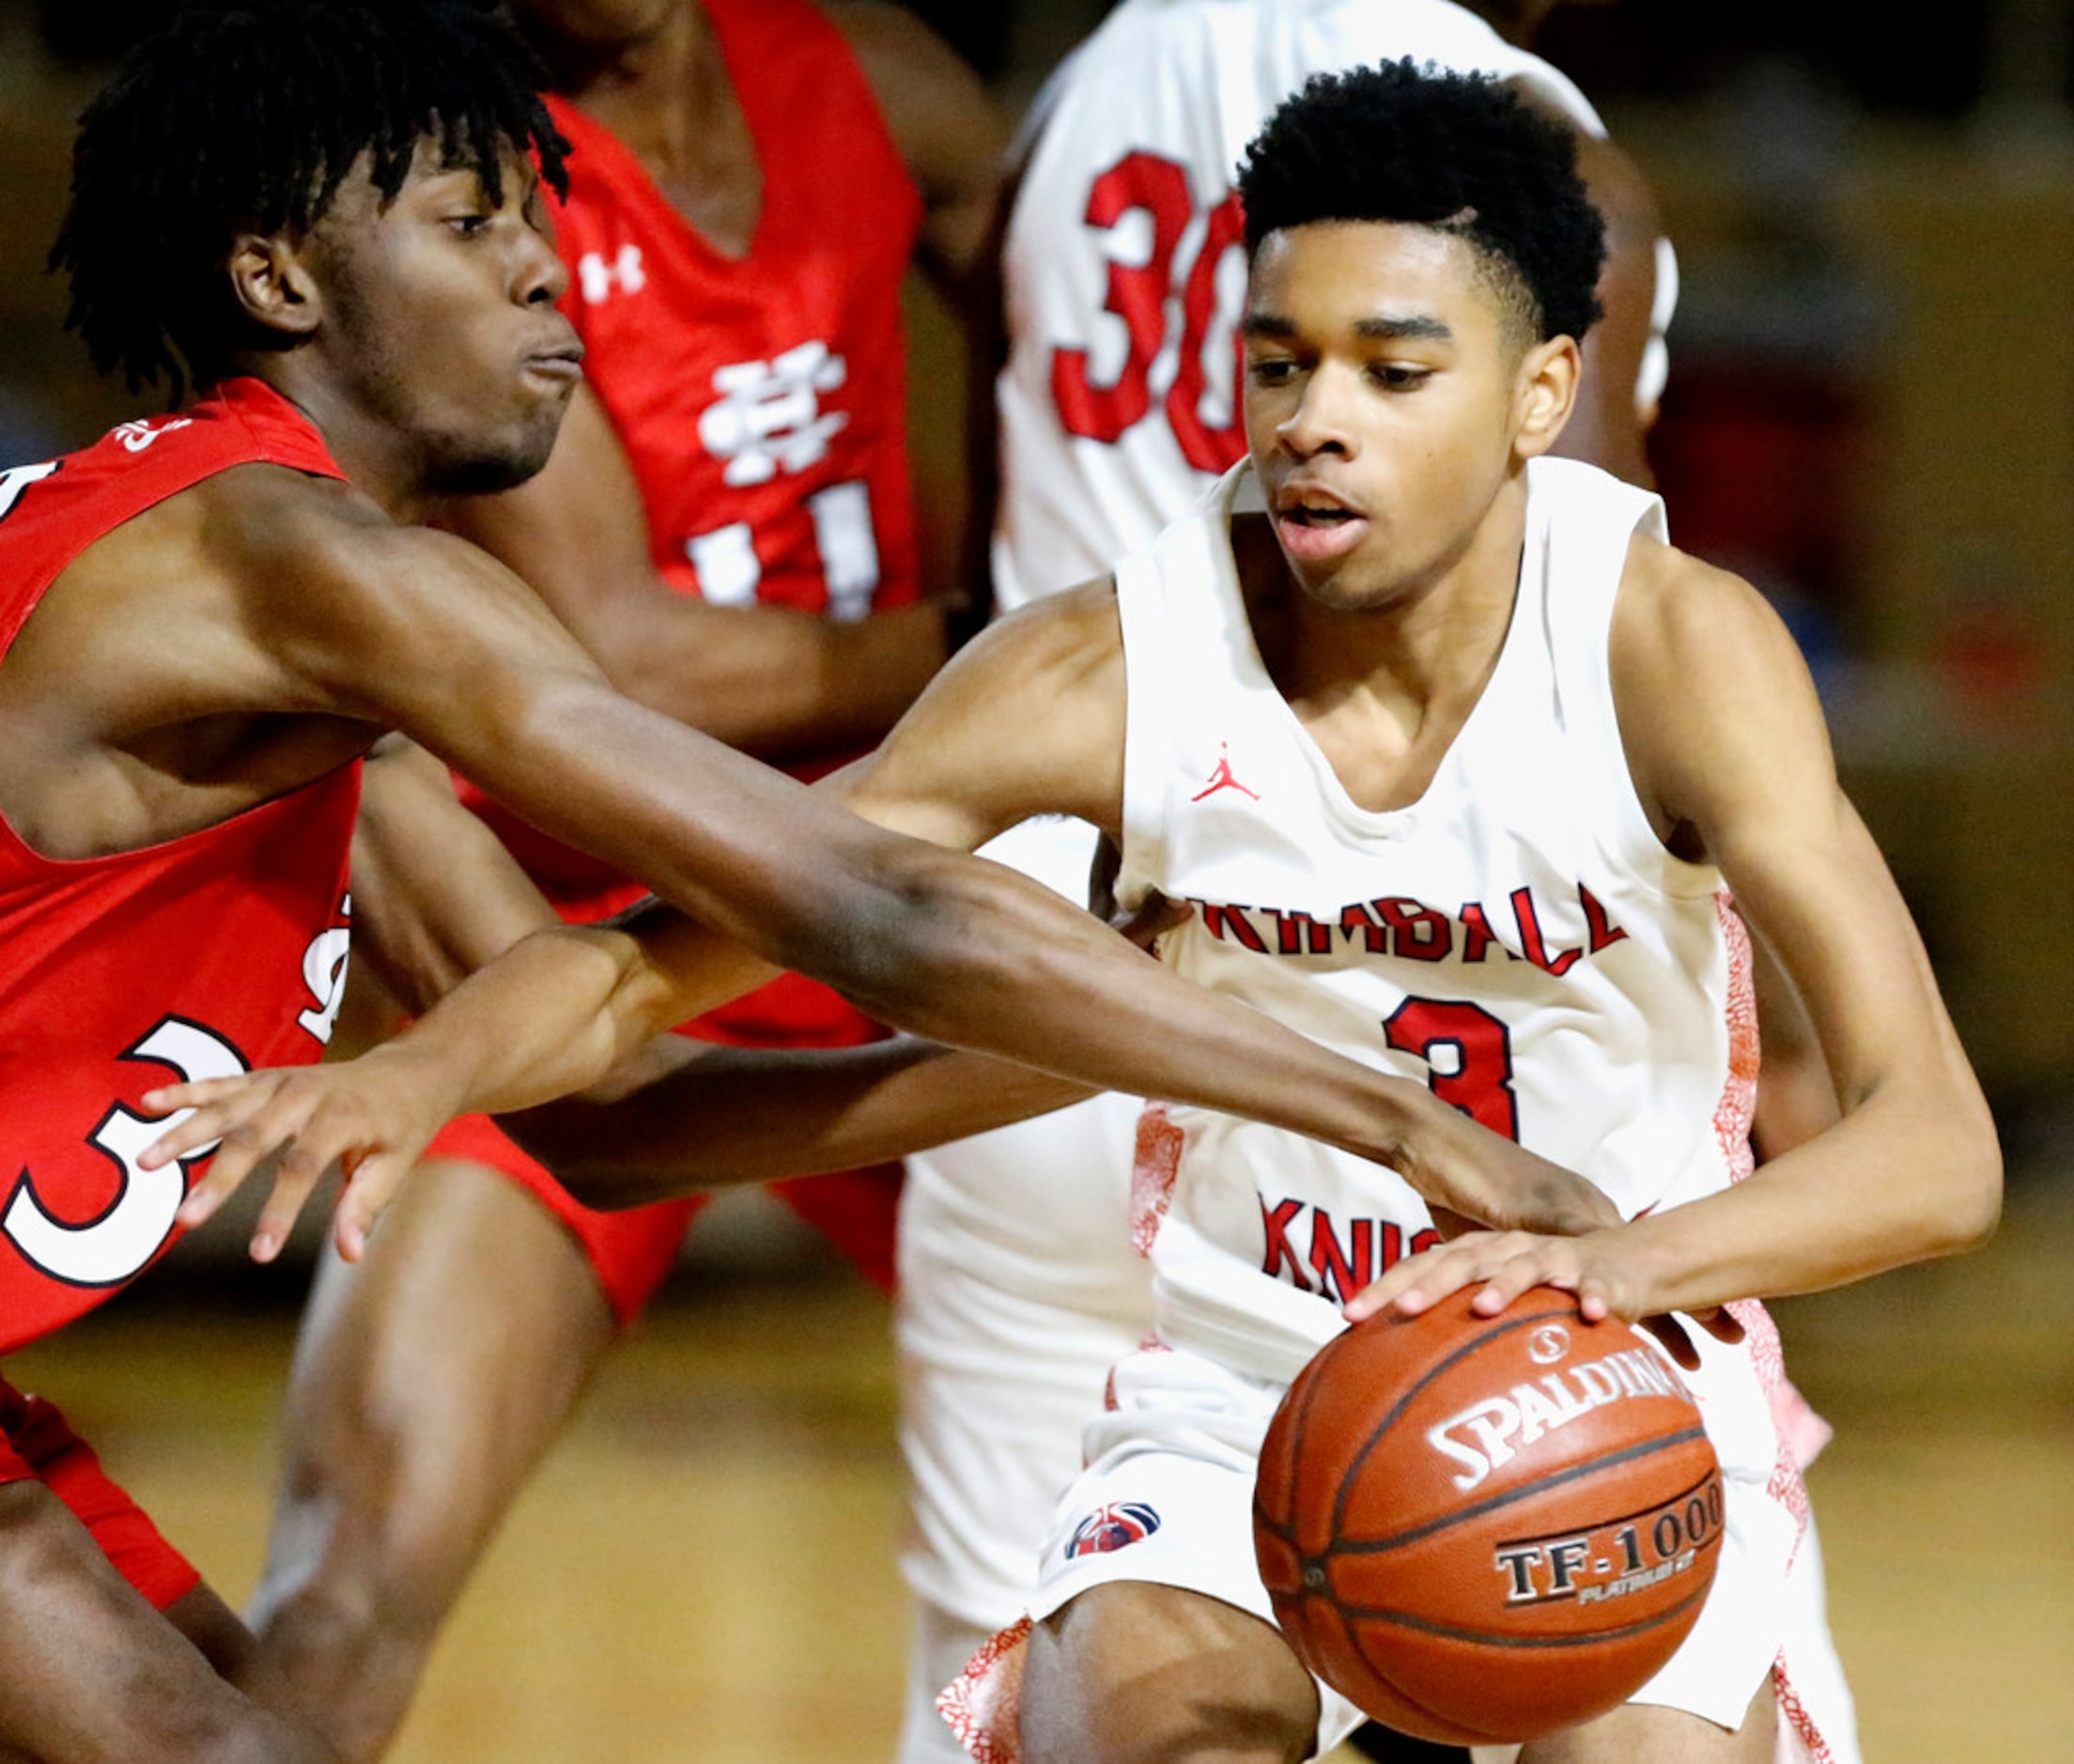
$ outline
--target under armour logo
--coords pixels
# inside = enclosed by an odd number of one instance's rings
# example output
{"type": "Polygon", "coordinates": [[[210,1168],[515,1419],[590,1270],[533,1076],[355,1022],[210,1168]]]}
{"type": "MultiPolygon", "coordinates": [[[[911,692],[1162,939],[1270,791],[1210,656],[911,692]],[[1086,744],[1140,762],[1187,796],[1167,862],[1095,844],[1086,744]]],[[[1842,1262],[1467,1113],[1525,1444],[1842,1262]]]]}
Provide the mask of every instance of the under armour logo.
{"type": "Polygon", "coordinates": [[[715,371],[712,384],[723,396],[700,414],[698,435],[711,454],[726,460],[723,481],[732,487],[767,483],[780,469],[793,474],[814,465],[827,455],[829,439],[849,423],[847,412],[821,412],[818,395],[840,388],[846,380],[846,363],[817,339],[801,345],[770,360],[734,364],[715,371]]]}
{"type": "Polygon", "coordinates": [[[631,242],[620,246],[614,257],[609,260],[599,252],[586,252],[579,258],[578,271],[582,301],[587,304],[594,305],[604,302],[616,290],[627,294],[639,292],[646,284],[642,250],[631,242]]]}
{"type": "Polygon", "coordinates": [[[176,418],[156,423],[144,420],[134,420],[116,425],[112,433],[125,449],[135,455],[147,450],[161,436],[190,426],[192,418],[176,418]]]}
{"type": "Polygon", "coordinates": [[[1193,802],[1198,802],[1222,789],[1230,789],[1238,791],[1253,800],[1260,800],[1259,794],[1239,781],[1231,770],[1227,745],[1220,743],[1220,758],[1205,787],[1189,799],[1193,802]]]}

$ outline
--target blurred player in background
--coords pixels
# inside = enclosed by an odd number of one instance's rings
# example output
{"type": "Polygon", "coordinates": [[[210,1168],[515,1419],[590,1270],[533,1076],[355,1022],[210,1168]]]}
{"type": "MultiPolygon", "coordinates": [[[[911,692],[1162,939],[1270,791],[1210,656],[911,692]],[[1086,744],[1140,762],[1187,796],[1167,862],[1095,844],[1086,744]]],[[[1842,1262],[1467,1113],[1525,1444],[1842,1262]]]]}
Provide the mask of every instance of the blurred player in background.
{"type": "MultiPolygon", "coordinates": [[[[824,15],[803,0],[518,0],[519,21],[557,77],[549,110],[571,143],[570,194],[554,218],[587,371],[546,471],[515,492],[455,504],[446,520],[532,583],[623,691],[658,709],[812,777],[881,735],[947,655],[950,608],[918,600],[918,541],[909,483],[901,283],[913,262],[959,297],[989,225],[1005,129],[965,64],[898,7],[847,3],[824,15]]],[[[401,1721],[435,1632],[497,1524],[620,1330],[635,1320],[675,1262],[696,1199],[611,1215],[583,1208],[484,1117],[455,1122],[430,1149],[431,1168],[359,1268],[327,1259],[297,1357],[284,1478],[268,1566],[251,1613],[267,1648],[297,1684],[333,1698],[352,1756],[377,1756],[401,1721]]],[[[883,1032],[831,991],[790,975],[700,1021],[690,1032],[754,1045],[855,1044],[883,1032]]],[[[891,1282],[898,1165],[784,1185],[781,1192],[883,1289],[891,1282]]],[[[552,842],[468,784],[462,791],[569,920],[596,921],[640,898],[644,886],[552,842]]]]}
{"type": "MultiPolygon", "coordinates": [[[[1003,243],[995,592],[1003,611],[1093,579],[1186,513],[1245,449],[1236,385],[1245,255],[1232,178],[1243,149],[1268,113],[1312,74],[1403,55],[1509,80],[1576,130],[1586,184],[1608,224],[1610,248],[1579,408],[1559,448],[1647,483],[1644,441],[1664,379],[1663,331],[1675,298],[1675,274],[1647,186],[1572,82],[1524,47],[1551,4],[1458,6],[1447,0],[1126,0],[1055,75],[1033,109],[1014,167],[1003,243]]],[[[1081,1427],[1099,1407],[1108,1369],[1136,1350],[1149,1328],[1149,1267],[1127,1217],[1138,1100],[1107,1095],[1060,1114],[910,1158],[902,1218],[898,1318],[905,1449],[915,1521],[903,1566],[918,1602],[902,1755],[905,1764],[963,1756],[933,1701],[978,1646],[1026,1608],[1054,1500],[1081,1467],[1081,1427]]],[[[1030,822],[987,849],[1077,900],[1086,894],[1096,837],[1082,823],[1030,822]]]]}

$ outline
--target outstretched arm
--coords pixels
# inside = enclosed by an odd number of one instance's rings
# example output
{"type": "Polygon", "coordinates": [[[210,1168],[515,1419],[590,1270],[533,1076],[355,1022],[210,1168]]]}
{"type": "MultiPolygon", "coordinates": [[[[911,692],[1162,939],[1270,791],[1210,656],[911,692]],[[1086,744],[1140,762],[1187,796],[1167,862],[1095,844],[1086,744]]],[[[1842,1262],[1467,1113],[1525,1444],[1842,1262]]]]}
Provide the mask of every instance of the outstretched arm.
{"type": "Polygon", "coordinates": [[[700,998],[720,1000],[756,984],[771,970],[741,949],[652,903],[622,922],[652,925],[651,947],[674,976],[667,999],[612,993],[629,976],[637,935],[565,928],[503,845],[456,800],[446,767],[398,736],[386,739],[369,762],[353,850],[356,952],[394,997],[421,1014],[468,975],[539,932],[554,946],[549,968],[571,962],[596,978],[596,1037],[565,1038],[561,1021],[535,1009],[528,950],[486,979],[481,1012],[423,1037],[437,1052],[420,1060],[410,1048],[379,1047],[352,1061],[250,1076],[199,1095],[240,1098],[225,1148],[191,1192],[182,1218],[191,1228],[210,1215],[257,1159],[286,1144],[253,1237],[255,1256],[274,1255],[309,1193],[334,1157],[348,1167],[336,1229],[343,1252],[356,1259],[374,1220],[436,1130],[463,1106],[472,1082],[491,1104],[502,1100],[485,1080],[490,1064],[569,1075],[605,1071],[605,1081],[583,1095],[533,1109],[506,1124],[589,1205],[635,1205],[711,1186],[860,1167],[1052,1109],[1088,1094],[1087,1089],[1020,1067],[905,1037],[855,1049],[767,1051],[722,1046],[668,1034],[623,1046],[633,1027],[700,998]]]}
{"type": "Polygon", "coordinates": [[[1824,1288],[1981,1243],[2000,1212],[2001,1165],[1993,1123],[1943,1007],[1923,947],[1881,857],[1838,784],[1819,704],[1803,661],[1777,618],[1747,584],[1651,542],[1638,541],[1615,616],[1611,658],[1622,733],[1638,793],[1674,853],[1718,865],[1754,937],[1767,947],[1804,1004],[1835,1083],[1841,1119],[1725,1191],[1647,1218],[1567,1242],[1527,1237],[1472,1237],[1399,1265],[1350,1309],[1364,1316],[1392,1303],[1416,1311],[1454,1289],[1484,1282],[1478,1308],[1493,1312],[1537,1282],[1578,1289],[1588,1312],[1628,1317],[1824,1288]]]}
{"type": "Polygon", "coordinates": [[[664,1036],[592,1091],[499,1118],[503,1126],[588,1205],[610,1208],[635,1206],[704,1188],[866,1167],[1050,1111],[1090,1095],[1088,1089],[1025,1068],[905,1037],[843,1049],[762,1051],[664,1036]]]}
{"type": "MultiPolygon", "coordinates": [[[[883,1018],[933,1039],[1001,1055],[1064,1079],[1189,1102],[1265,1121],[1393,1165],[1437,1205],[1485,1222],[1575,1230],[1608,1216],[1602,1197],[1580,1179],[1474,1125],[1416,1084],[1357,1066],[1242,1006],[1181,982],[1087,914],[1006,869],[920,841],[969,846],[1036,812],[1072,812],[1113,829],[1121,785],[1122,671],[1112,594],[1106,585],[1032,608],[985,633],[933,687],[876,757],[815,795],[606,692],[575,657],[538,642],[521,667],[495,653],[498,618],[453,611],[447,596],[422,612],[460,653],[438,682],[389,676],[381,689],[404,722],[538,825],[634,870],[686,910],[767,958],[831,981],[883,1018]],[[839,808],[835,795],[921,840],[898,837],[839,808]],[[483,684],[460,703],[442,683],[454,672],[483,684]]],[[[383,1055],[459,1075],[457,1105],[511,1108],[596,1078],[649,1034],[709,1002],[699,925],[672,916],[633,937],[618,932],[545,932],[449,999],[383,1055]]],[[[529,617],[523,597],[502,615],[514,626],[529,617]]]]}

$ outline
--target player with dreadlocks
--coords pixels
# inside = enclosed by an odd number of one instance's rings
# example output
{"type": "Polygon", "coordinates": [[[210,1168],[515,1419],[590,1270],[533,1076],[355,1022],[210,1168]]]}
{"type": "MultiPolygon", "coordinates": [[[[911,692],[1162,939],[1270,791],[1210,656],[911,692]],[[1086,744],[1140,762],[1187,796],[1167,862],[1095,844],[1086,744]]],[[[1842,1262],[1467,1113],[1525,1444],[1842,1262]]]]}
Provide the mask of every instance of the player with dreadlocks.
{"type": "MultiPolygon", "coordinates": [[[[333,1025],[347,959],[346,861],[364,752],[399,729],[546,831],[641,876],[689,915],[642,949],[654,978],[624,975],[619,945],[579,941],[578,985],[629,983],[673,1022],[789,966],[833,983],[882,1018],[1084,1079],[1254,1115],[1413,1168],[1436,1202],[1478,1219],[1581,1226],[1606,1214],[1582,1180],[1473,1127],[1412,1081],[1375,1074],[1169,977],[1082,913],[1009,874],[893,833],[619,695],[518,579],[462,541],[415,524],[444,494],[518,483],[543,463],[580,371],[575,336],[554,306],[566,279],[541,225],[537,177],[556,175],[562,149],[493,14],[464,0],[258,0],[194,8],[138,51],[84,120],[59,264],[72,275],[77,322],[99,361],[197,394],[177,415],[124,425],[81,454],[0,472],[0,1354],[50,1332],[136,1277],[250,1162],[229,1155],[189,1195],[202,1144],[153,1158],[140,1107],[152,1087],[312,1060],[333,1025]]],[[[49,1405],[0,1386],[0,1756],[186,1759],[321,1757],[323,1748],[255,1701],[247,1633],[103,1476],[49,1405]]],[[[471,1103],[503,1109],[548,1095],[536,1070],[596,1049],[507,1020],[471,1049],[471,1103]]],[[[337,1234],[351,1256],[405,1164],[353,1148],[337,1234]]],[[[324,1160],[286,1159],[254,1242],[271,1255],[324,1160]]],[[[474,823],[455,808],[456,833],[379,860],[455,862],[474,823]]],[[[893,823],[952,838],[943,817],[880,803],[893,823]]],[[[412,950],[413,926],[363,923],[391,954],[412,950]]]]}

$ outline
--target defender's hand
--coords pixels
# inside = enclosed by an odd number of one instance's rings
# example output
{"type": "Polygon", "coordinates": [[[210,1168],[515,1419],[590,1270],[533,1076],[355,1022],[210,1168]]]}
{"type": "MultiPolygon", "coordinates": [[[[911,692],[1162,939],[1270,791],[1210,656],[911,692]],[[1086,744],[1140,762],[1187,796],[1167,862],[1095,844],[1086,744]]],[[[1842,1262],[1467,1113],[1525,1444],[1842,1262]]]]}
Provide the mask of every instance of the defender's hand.
{"type": "Polygon", "coordinates": [[[423,1061],[376,1051],[335,1065],[261,1070],[241,1075],[160,1088],[145,1094],[143,1106],[157,1112],[190,1110],[141,1153],[143,1168],[157,1168],[219,1141],[212,1162],[180,1206],[178,1221],[191,1230],[213,1215],[255,1169],[271,1162],[274,1183],[250,1242],[253,1258],[265,1263],[277,1256],[312,1189],[334,1162],[346,1180],[333,1222],[338,1249],[348,1261],[359,1260],[373,1225],[425,1147],[456,1110],[456,1101],[432,1079],[423,1061]]]}
{"type": "Polygon", "coordinates": [[[1453,1223],[1571,1238],[1621,1223],[1620,1213],[1609,1198],[1586,1179],[1442,1106],[1442,1137],[1427,1139],[1423,1153],[1395,1166],[1440,1220],[1443,1215],[1460,1215],[1453,1223]]]}

